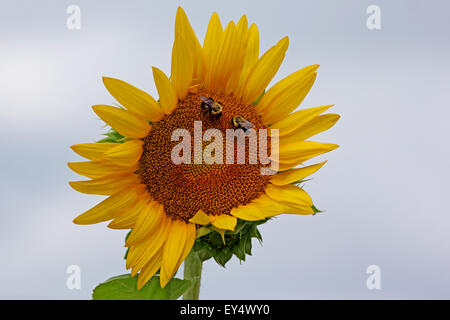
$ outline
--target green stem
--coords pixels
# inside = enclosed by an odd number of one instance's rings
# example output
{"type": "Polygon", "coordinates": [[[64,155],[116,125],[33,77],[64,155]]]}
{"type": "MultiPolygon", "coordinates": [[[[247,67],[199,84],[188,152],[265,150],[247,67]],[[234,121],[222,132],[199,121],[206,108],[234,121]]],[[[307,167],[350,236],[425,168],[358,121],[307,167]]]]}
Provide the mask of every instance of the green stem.
{"type": "Polygon", "coordinates": [[[202,262],[197,253],[193,249],[186,259],[184,263],[184,280],[190,280],[194,279],[195,281],[194,285],[183,295],[183,300],[199,300],[200,285],[202,269],[202,262]]]}

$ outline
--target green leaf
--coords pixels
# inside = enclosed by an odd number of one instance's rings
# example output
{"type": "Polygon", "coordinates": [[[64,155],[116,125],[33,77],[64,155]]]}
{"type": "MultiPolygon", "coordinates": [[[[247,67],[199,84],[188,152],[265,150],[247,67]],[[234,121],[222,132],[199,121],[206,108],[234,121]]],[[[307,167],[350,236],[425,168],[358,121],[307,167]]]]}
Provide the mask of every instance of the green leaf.
{"type": "Polygon", "coordinates": [[[96,142],[100,143],[122,143],[126,141],[128,139],[122,135],[115,130],[116,129],[111,128],[110,131],[109,131],[105,134],[103,134],[107,137],[102,139],[96,142]]]}
{"type": "Polygon", "coordinates": [[[160,287],[160,281],[159,276],[153,276],[141,290],[137,290],[137,277],[133,277],[129,274],[125,274],[119,276],[113,277],[102,283],[95,288],[92,296],[93,300],[175,300],[182,296],[185,292],[193,286],[195,280],[183,280],[174,278],[163,288],[160,287]]]}
{"type": "Polygon", "coordinates": [[[253,221],[249,221],[238,219],[238,221],[234,231],[231,233],[236,234],[241,233],[249,224],[256,223],[253,221]]]}
{"type": "MultiPolygon", "coordinates": [[[[125,261],[126,260],[129,252],[129,249],[131,248],[127,247],[126,252],[124,256],[125,261]]],[[[126,234],[125,241],[126,242],[132,231],[131,230],[126,234]]]]}
{"type": "Polygon", "coordinates": [[[225,243],[217,230],[212,229],[210,225],[200,227],[197,231],[197,237],[192,251],[196,253],[199,259],[203,262],[212,258],[219,264],[224,267],[234,254],[240,261],[246,261],[246,255],[251,255],[252,245],[252,238],[257,238],[262,245],[262,237],[257,227],[258,226],[265,223],[272,218],[268,218],[257,221],[249,221],[238,219],[237,224],[234,231],[227,230],[224,234],[225,239],[225,243]]]}
{"type": "Polygon", "coordinates": [[[193,251],[196,252],[201,261],[206,261],[212,257],[219,264],[224,267],[234,254],[240,261],[246,261],[246,255],[251,255],[252,245],[252,238],[257,238],[261,244],[262,242],[262,237],[257,227],[262,224],[270,220],[270,218],[265,219],[256,221],[247,221],[238,219],[237,224],[234,231],[227,230],[224,235],[225,239],[225,243],[223,242],[222,237],[216,230],[212,230],[210,226],[204,226],[198,229],[198,234],[200,233],[196,240],[193,251]],[[205,228],[206,232],[202,232],[205,228]]]}
{"type": "Polygon", "coordinates": [[[204,226],[200,227],[197,231],[197,238],[203,237],[203,236],[208,234],[209,233],[213,231],[209,226],[204,226]]]}
{"type": "Polygon", "coordinates": [[[211,252],[213,251],[211,245],[205,242],[197,240],[194,245],[193,250],[198,256],[199,258],[202,262],[207,260],[211,258],[212,256],[211,252]]]}
{"type": "Polygon", "coordinates": [[[213,255],[214,260],[223,267],[225,267],[225,265],[231,258],[233,254],[230,248],[229,247],[225,247],[217,251],[216,249],[216,251],[215,255],[213,255]]]}
{"type": "Polygon", "coordinates": [[[316,215],[314,214],[325,212],[321,210],[320,210],[314,205],[312,205],[312,208],[314,212],[313,216],[314,215],[316,215]]]}
{"type": "Polygon", "coordinates": [[[109,137],[107,137],[102,139],[98,141],[96,142],[98,143],[115,143],[116,141],[116,140],[109,137]]]}
{"type": "Polygon", "coordinates": [[[248,236],[245,242],[245,250],[246,254],[251,255],[252,245],[252,241],[250,236],[248,236]]]}
{"type": "Polygon", "coordinates": [[[234,253],[240,260],[245,261],[245,254],[246,256],[245,249],[245,245],[244,241],[241,241],[236,245],[232,248],[233,255],[234,253]]]}
{"type": "Polygon", "coordinates": [[[289,184],[296,185],[297,185],[297,186],[308,181],[313,180],[311,179],[302,179],[295,181],[289,184]]]}
{"type": "Polygon", "coordinates": [[[257,237],[260,235],[259,234],[258,230],[256,225],[252,225],[249,230],[249,234],[251,238],[256,238],[261,239],[257,237]]]}

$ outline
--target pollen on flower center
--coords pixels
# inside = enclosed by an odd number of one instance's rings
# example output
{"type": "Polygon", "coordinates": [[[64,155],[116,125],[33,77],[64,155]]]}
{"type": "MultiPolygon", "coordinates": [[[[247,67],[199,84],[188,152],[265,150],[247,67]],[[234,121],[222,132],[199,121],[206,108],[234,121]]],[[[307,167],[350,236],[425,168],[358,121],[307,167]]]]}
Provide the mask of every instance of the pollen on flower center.
{"type": "MultiPolygon", "coordinates": [[[[179,142],[171,140],[172,132],[177,129],[187,129],[194,137],[194,121],[202,121],[202,131],[213,128],[221,131],[224,138],[224,148],[223,152],[225,156],[227,146],[225,139],[227,129],[233,129],[232,120],[234,116],[241,115],[254,124],[254,129],[266,128],[252,106],[244,103],[233,95],[216,95],[201,90],[195,93],[189,93],[184,100],[180,101],[173,113],[153,125],[149,135],[143,139],[143,151],[137,172],[152,198],[164,205],[165,213],[173,219],[188,221],[192,217],[201,209],[208,215],[228,214],[232,208],[248,203],[262,194],[271,176],[262,175],[260,170],[264,165],[259,162],[251,165],[247,156],[244,164],[208,164],[204,163],[198,164],[173,164],[171,157],[172,150],[179,142]],[[217,118],[201,109],[201,96],[210,97],[223,106],[222,116],[217,118]]],[[[248,139],[246,139],[246,153],[248,153],[248,139]]],[[[203,148],[210,143],[204,141],[203,148]]],[[[194,142],[192,138],[192,151],[194,142]]]]}

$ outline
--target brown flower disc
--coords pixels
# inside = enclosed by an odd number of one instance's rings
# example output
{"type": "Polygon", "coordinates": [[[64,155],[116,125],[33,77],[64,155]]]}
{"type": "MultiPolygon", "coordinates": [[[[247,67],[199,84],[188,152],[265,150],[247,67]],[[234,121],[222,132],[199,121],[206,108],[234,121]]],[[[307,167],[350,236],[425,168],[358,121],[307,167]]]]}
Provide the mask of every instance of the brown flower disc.
{"type": "MultiPolygon", "coordinates": [[[[263,194],[270,177],[266,175],[262,175],[260,170],[264,165],[259,162],[259,157],[256,163],[249,163],[249,138],[245,139],[246,160],[244,164],[226,164],[226,152],[232,150],[235,160],[238,144],[236,138],[233,149],[230,141],[226,139],[226,129],[233,129],[232,120],[234,116],[241,115],[254,124],[254,130],[266,128],[257,114],[253,105],[247,105],[232,95],[214,95],[201,90],[195,93],[189,93],[184,100],[178,102],[176,109],[162,120],[152,125],[151,133],[144,139],[143,151],[139,164],[138,174],[153,199],[163,204],[166,214],[174,219],[189,221],[200,209],[209,215],[229,214],[231,209],[247,203],[263,194]],[[194,121],[202,121],[202,133],[211,128],[221,130],[223,137],[223,164],[194,163],[194,121]],[[171,141],[172,132],[177,129],[187,129],[191,135],[191,164],[174,164],[171,158],[172,149],[181,141],[171,141]],[[222,116],[218,118],[202,110],[200,106],[202,102],[200,96],[211,97],[223,106],[222,116]]],[[[203,149],[212,142],[204,140],[203,149]]]]}

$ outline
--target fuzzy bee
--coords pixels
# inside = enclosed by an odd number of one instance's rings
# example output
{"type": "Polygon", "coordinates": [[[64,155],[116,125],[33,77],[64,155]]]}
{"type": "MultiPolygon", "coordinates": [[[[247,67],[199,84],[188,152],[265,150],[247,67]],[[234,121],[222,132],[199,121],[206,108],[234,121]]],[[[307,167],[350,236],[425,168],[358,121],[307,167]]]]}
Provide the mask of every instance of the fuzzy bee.
{"type": "Polygon", "coordinates": [[[205,113],[208,112],[213,116],[217,118],[221,117],[223,108],[221,104],[217,102],[215,102],[210,96],[209,98],[202,96],[200,96],[200,97],[202,101],[201,105],[201,109],[205,111],[205,113]]]}
{"type": "Polygon", "coordinates": [[[243,129],[244,132],[254,127],[254,124],[247,120],[241,115],[240,115],[233,117],[231,122],[232,122],[233,127],[237,129],[243,129]]]}

